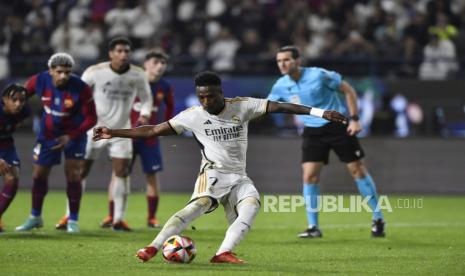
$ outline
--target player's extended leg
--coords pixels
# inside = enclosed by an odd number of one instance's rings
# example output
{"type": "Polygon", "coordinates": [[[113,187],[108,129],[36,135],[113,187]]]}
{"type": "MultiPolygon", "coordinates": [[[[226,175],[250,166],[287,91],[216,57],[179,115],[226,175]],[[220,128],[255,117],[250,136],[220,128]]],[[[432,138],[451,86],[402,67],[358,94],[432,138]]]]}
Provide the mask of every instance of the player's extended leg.
{"type": "Polygon", "coordinates": [[[211,198],[207,197],[200,197],[190,203],[172,216],[170,218],[166,223],[162,229],[152,242],[146,247],[142,249],[138,250],[136,255],[141,261],[145,262],[155,256],[158,251],[162,246],[164,241],[171,236],[179,234],[187,227],[189,223],[197,218],[209,210],[213,202],[211,198]]]}
{"type": "Polygon", "coordinates": [[[114,203],[113,230],[120,231],[131,231],[127,224],[124,220],[125,213],[127,205],[127,198],[130,191],[129,175],[128,174],[130,159],[112,158],[112,163],[114,175],[112,182],[112,188],[111,195],[113,199],[114,203]]]}
{"type": "Polygon", "coordinates": [[[347,168],[354,179],[356,183],[360,193],[364,198],[369,197],[368,204],[373,211],[373,215],[372,234],[373,237],[385,237],[384,226],[384,222],[383,215],[381,211],[378,207],[378,196],[375,184],[372,178],[369,174],[365,165],[362,160],[357,160],[347,164],[347,168]]]}
{"type": "Polygon", "coordinates": [[[81,199],[82,195],[81,172],[82,165],[83,161],[76,159],[65,159],[65,174],[67,181],[67,194],[69,214],[67,224],[67,232],[74,233],[79,232],[79,227],[77,223],[78,219],[81,199]]]}
{"type": "Polygon", "coordinates": [[[237,213],[237,217],[234,221],[229,227],[227,231],[224,239],[219,249],[216,254],[211,260],[212,263],[244,263],[244,261],[237,258],[232,251],[239,243],[245,236],[249,231],[257,214],[258,214],[260,208],[260,204],[256,198],[252,197],[247,197],[239,203],[236,207],[237,213]]]}
{"type": "Polygon", "coordinates": [[[32,198],[32,206],[31,215],[26,221],[23,225],[16,227],[16,231],[28,231],[34,228],[39,228],[43,226],[43,222],[41,216],[42,208],[44,199],[48,191],[48,177],[51,170],[51,166],[42,166],[34,163],[33,168],[33,175],[32,198]]]}
{"type": "Polygon", "coordinates": [[[319,228],[318,219],[318,214],[319,202],[320,190],[319,186],[320,174],[322,169],[324,165],[323,162],[302,162],[303,176],[303,195],[306,207],[306,211],[308,224],[308,228],[303,232],[298,234],[298,237],[303,238],[315,238],[322,237],[322,233],[319,228]]]}
{"type": "Polygon", "coordinates": [[[148,219],[147,223],[148,227],[155,228],[160,227],[160,226],[156,217],[156,214],[159,201],[159,195],[158,174],[156,173],[146,173],[147,190],[146,195],[147,195],[148,213],[148,219]]]}
{"type": "Polygon", "coordinates": [[[18,188],[18,184],[19,180],[18,175],[18,169],[15,167],[11,167],[9,172],[4,174],[4,184],[3,188],[0,193],[0,232],[4,231],[2,222],[1,220],[2,216],[9,206],[13,200],[17,192],[18,188]]]}

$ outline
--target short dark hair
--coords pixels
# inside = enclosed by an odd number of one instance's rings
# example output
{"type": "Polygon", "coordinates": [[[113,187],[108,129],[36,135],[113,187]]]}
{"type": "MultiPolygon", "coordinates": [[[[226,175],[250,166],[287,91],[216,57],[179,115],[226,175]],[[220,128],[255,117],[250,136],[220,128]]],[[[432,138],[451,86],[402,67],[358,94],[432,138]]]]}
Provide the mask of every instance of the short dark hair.
{"type": "Polygon", "coordinates": [[[200,73],[195,76],[195,85],[198,86],[221,86],[221,79],[217,73],[209,71],[205,71],[200,73]]]}
{"type": "Polygon", "coordinates": [[[18,93],[23,92],[26,94],[27,94],[27,92],[26,88],[20,85],[14,83],[6,86],[2,91],[2,97],[6,97],[10,98],[14,96],[14,95],[18,93]]]}
{"type": "Polygon", "coordinates": [[[151,50],[153,51],[149,51],[145,56],[144,61],[150,60],[152,58],[162,59],[166,61],[170,60],[169,59],[169,55],[164,52],[160,50],[151,50]]]}
{"type": "Polygon", "coordinates": [[[278,53],[285,52],[291,52],[292,58],[295,59],[299,58],[300,57],[300,53],[299,49],[295,46],[291,45],[281,47],[278,51],[278,53]]]}
{"type": "Polygon", "coordinates": [[[128,38],[124,37],[116,37],[112,39],[111,39],[108,45],[109,50],[114,50],[114,48],[118,45],[126,45],[130,47],[132,47],[132,43],[131,42],[128,38]]]}

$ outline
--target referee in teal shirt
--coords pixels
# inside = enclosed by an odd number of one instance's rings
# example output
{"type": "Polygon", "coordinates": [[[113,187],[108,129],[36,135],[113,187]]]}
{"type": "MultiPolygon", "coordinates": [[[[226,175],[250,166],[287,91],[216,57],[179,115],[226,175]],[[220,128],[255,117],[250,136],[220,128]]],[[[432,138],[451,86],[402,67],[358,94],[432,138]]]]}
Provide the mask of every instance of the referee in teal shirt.
{"type": "Polygon", "coordinates": [[[351,85],[342,79],[341,75],[335,72],[316,67],[301,67],[300,51],[294,46],[281,47],[276,56],[277,65],[282,75],[273,86],[268,99],[274,101],[282,101],[316,107],[322,109],[335,110],[348,115],[351,120],[348,125],[336,124],[323,119],[308,115],[297,115],[304,124],[302,152],[303,186],[303,195],[305,200],[308,224],[308,228],[297,236],[303,238],[318,238],[323,236],[318,223],[319,196],[320,192],[319,184],[321,171],[324,165],[328,164],[330,149],[334,150],[339,159],[346,164],[349,172],[352,176],[363,198],[369,197],[368,203],[373,211],[373,218],[371,231],[372,237],[385,237],[383,213],[377,208],[378,200],[375,183],[369,174],[366,166],[363,161],[364,153],[356,136],[361,130],[358,113],[357,102],[357,94],[351,85]],[[339,97],[341,92],[344,97],[339,97]]]}

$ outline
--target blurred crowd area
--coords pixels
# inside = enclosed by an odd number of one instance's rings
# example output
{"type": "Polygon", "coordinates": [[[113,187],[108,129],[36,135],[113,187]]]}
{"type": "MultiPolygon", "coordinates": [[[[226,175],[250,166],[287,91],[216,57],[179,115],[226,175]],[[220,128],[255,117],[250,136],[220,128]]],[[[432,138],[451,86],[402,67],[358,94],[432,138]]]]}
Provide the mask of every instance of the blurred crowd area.
{"type": "Polygon", "coordinates": [[[322,66],[350,76],[389,76],[439,80],[459,78],[465,74],[465,1],[461,0],[196,0],[66,0],[2,0],[0,6],[0,80],[25,76],[44,69],[46,60],[52,53],[62,51],[72,54],[78,62],[78,73],[89,65],[107,58],[107,41],[116,36],[128,36],[133,42],[133,58],[136,63],[140,62],[147,51],[153,48],[161,48],[171,55],[170,72],[175,75],[189,75],[204,69],[212,69],[223,73],[246,74],[276,74],[275,53],[280,46],[292,44],[300,47],[305,65],[322,66]]]}

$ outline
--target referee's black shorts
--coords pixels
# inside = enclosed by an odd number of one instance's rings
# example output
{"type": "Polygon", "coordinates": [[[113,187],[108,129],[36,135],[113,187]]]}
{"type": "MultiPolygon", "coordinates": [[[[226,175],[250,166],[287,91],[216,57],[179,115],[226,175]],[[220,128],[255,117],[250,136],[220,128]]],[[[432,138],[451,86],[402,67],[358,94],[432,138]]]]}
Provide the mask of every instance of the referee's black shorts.
{"type": "Polygon", "coordinates": [[[331,122],[321,127],[305,127],[302,137],[303,137],[302,150],[302,163],[307,162],[322,162],[327,165],[329,161],[329,153],[332,148],[338,157],[342,162],[348,163],[364,158],[364,152],[360,145],[357,137],[348,135],[347,132],[347,126],[340,124],[331,122]]]}

